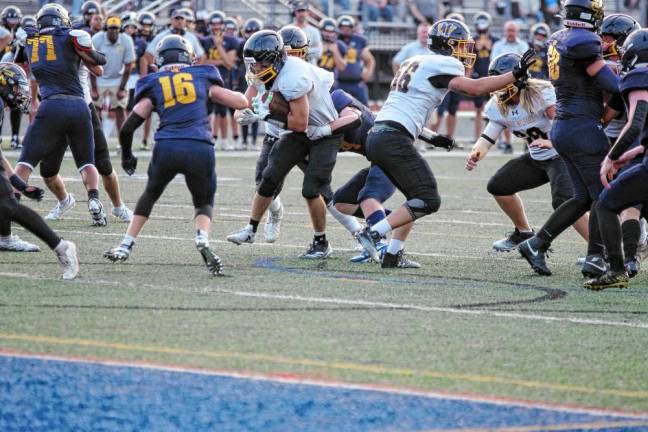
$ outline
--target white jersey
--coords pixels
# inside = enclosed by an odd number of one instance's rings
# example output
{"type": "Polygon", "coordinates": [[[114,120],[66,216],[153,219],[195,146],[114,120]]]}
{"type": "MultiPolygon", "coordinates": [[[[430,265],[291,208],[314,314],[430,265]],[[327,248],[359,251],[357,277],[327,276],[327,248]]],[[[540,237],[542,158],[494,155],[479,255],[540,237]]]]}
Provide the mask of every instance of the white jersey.
{"type": "Polygon", "coordinates": [[[383,121],[394,121],[404,126],[413,137],[417,137],[437,106],[441,104],[448,91],[447,87],[439,88],[433,86],[429,79],[438,76],[464,76],[465,72],[463,64],[457,59],[453,57],[434,54],[410,57],[402,64],[391,85],[391,90],[386,101],[376,118],[376,122],[383,121]]]}
{"type": "Polygon", "coordinates": [[[287,57],[285,63],[274,81],[270,90],[274,92],[279,91],[288,102],[308,94],[309,116],[308,125],[321,126],[329,123],[339,117],[330,95],[330,90],[334,82],[334,74],[324,70],[295,57],[287,57]]]}
{"type": "MultiPolygon", "coordinates": [[[[548,118],[545,112],[546,109],[556,104],[556,97],[554,87],[550,85],[541,91],[542,99],[541,106],[535,107],[536,113],[530,113],[520,105],[510,105],[506,114],[502,114],[498,107],[497,97],[493,96],[488,102],[484,110],[485,117],[490,121],[483,133],[494,141],[503,130],[508,128],[516,136],[525,139],[528,144],[539,138],[545,139],[549,139],[549,134],[552,127],[552,120],[548,118]]],[[[546,149],[529,147],[530,156],[535,160],[546,160],[555,158],[558,154],[554,148],[546,149]]]]}

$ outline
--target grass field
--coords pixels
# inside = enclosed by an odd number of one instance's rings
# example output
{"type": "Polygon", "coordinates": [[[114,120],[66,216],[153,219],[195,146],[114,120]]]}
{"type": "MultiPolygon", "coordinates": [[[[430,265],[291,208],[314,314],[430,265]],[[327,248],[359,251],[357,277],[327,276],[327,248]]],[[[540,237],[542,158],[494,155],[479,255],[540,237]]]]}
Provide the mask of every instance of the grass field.
{"type": "MultiPolygon", "coordinates": [[[[162,197],[127,263],[114,265],[102,259],[102,252],[120,241],[127,226],[112,219],[106,228],[90,228],[84,201],[51,227],[77,244],[81,265],[80,277],[72,283],[62,282],[53,253],[0,255],[0,346],[4,351],[170,364],[186,367],[292,375],[320,379],[522,400],[560,405],[596,407],[648,414],[648,276],[644,272],[632,281],[630,290],[584,291],[576,259],[584,253],[584,242],[570,229],[554,243],[549,265],[555,271],[552,277],[538,277],[517,254],[492,255],[490,245],[512,227],[486,192],[487,179],[507,158],[493,154],[472,174],[463,170],[463,156],[436,152],[428,155],[444,201],[439,212],[418,222],[406,248],[422,269],[385,271],[375,265],[350,263],[355,241],[330,217],[328,235],[334,249],[333,258],[319,262],[298,260],[313,235],[300,191],[301,173],[292,172],[282,195],[286,211],[280,240],[272,245],[262,244],[235,246],[225,242],[226,234],[246,224],[253,189],[254,155],[217,155],[218,195],[211,240],[226,266],[227,278],[210,278],[193,246],[192,202],[181,178],[177,178],[162,197]]],[[[551,212],[549,190],[545,187],[522,194],[532,226],[539,227],[551,212]]],[[[128,179],[118,167],[126,203],[132,207],[144,187],[147,157],[142,155],[137,175],[128,179]]],[[[334,186],[340,185],[368,163],[361,157],[340,156],[334,174],[334,186]]],[[[70,159],[63,168],[70,190],[81,200],[86,198],[70,159]]],[[[50,193],[44,201],[33,205],[43,215],[55,203],[50,193]]],[[[389,204],[396,207],[403,199],[398,192],[389,204]]],[[[17,228],[19,236],[33,241],[32,236],[17,228]]]]}

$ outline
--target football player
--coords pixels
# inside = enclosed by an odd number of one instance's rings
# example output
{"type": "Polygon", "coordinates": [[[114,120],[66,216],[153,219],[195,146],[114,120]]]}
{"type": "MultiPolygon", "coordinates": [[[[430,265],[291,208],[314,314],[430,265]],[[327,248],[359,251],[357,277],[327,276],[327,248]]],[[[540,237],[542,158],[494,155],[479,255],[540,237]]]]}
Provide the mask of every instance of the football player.
{"type": "Polygon", "coordinates": [[[602,274],[585,282],[583,287],[593,290],[600,290],[608,288],[627,288],[629,282],[627,273],[624,267],[624,257],[621,243],[622,237],[618,215],[622,210],[638,204],[648,205],[648,158],[644,157],[642,163],[636,164],[622,173],[612,182],[608,183],[623,165],[645,153],[648,134],[647,118],[648,114],[648,54],[648,29],[641,29],[635,31],[628,36],[622,48],[622,65],[624,73],[619,85],[627,110],[628,120],[614,146],[607,154],[600,168],[600,181],[605,186],[596,204],[602,238],[606,249],[610,267],[602,274]],[[628,150],[637,140],[642,144],[628,150]]]}
{"type": "Polygon", "coordinates": [[[368,47],[368,43],[366,38],[355,31],[356,23],[354,18],[348,15],[343,15],[338,18],[337,23],[340,40],[345,43],[347,47],[346,59],[346,67],[338,73],[338,87],[351,95],[365,105],[368,105],[368,90],[366,82],[370,81],[374,75],[375,63],[375,59],[368,47]]]}
{"type": "MultiPolygon", "coordinates": [[[[466,169],[472,171],[486,155],[504,129],[509,128],[516,136],[526,140],[529,151],[522,155],[509,161],[496,172],[488,182],[487,189],[493,196],[500,207],[514,224],[514,231],[505,238],[497,241],[493,245],[494,250],[500,252],[508,252],[513,250],[523,241],[534,235],[527,219],[519,192],[536,188],[547,183],[551,186],[552,206],[555,210],[572,196],[572,187],[567,169],[549,139],[549,135],[555,113],[556,98],[554,88],[549,82],[532,78],[528,75],[494,94],[488,102],[485,111],[488,123],[467,158],[466,169]]],[[[501,75],[511,71],[521,61],[518,54],[511,53],[500,55],[492,61],[489,67],[489,76],[501,75]]],[[[586,240],[588,235],[587,217],[583,216],[574,226],[586,240]]]]}
{"type": "Polygon", "coordinates": [[[572,182],[574,196],[559,206],[535,235],[518,246],[518,250],[535,272],[541,275],[552,275],[546,263],[546,252],[554,239],[591,209],[589,223],[589,236],[587,254],[582,270],[584,276],[596,276],[606,270],[595,207],[596,201],[603,187],[599,178],[599,167],[609,149],[609,143],[600,121],[603,114],[603,91],[618,93],[618,78],[606,64],[602,55],[601,38],[595,33],[603,19],[603,5],[601,0],[565,0],[563,25],[567,28],[556,33],[550,38],[548,56],[550,79],[556,90],[556,117],[550,135],[551,142],[567,166],[572,182]]]}
{"type": "Polygon", "coordinates": [[[529,70],[531,77],[545,80],[548,79],[548,66],[547,62],[548,56],[548,48],[547,43],[551,33],[549,26],[546,23],[543,22],[537,23],[532,26],[530,31],[532,40],[528,43],[536,51],[536,61],[529,70]]]}
{"type": "Polygon", "coordinates": [[[69,145],[88,194],[87,204],[93,225],[105,225],[106,218],[98,190],[99,175],[95,163],[91,113],[84,99],[84,93],[79,76],[79,69],[82,62],[94,75],[101,75],[102,71],[101,65],[106,63],[106,57],[94,50],[89,33],[82,30],[71,30],[67,11],[59,4],[47,4],[40,9],[37,16],[37,28],[27,28],[21,41],[22,48],[18,51],[16,61],[28,64],[39,85],[39,91],[42,101],[39,106],[36,118],[28,130],[24,139],[24,145],[16,169],[16,174],[27,182],[34,168],[49,155],[60,152],[60,147],[69,145]]]}
{"type": "Polygon", "coordinates": [[[335,165],[340,139],[338,135],[311,140],[304,133],[308,127],[325,125],[338,117],[329,92],[333,84],[333,75],[294,56],[287,57],[281,36],[274,31],[264,30],[254,34],[244,45],[244,58],[249,76],[258,86],[250,86],[245,94],[250,101],[259,93],[258,88],[266,92],[279,92],[288,103],[289,112],[286,118],[271,112],[268,105],[272,98],[268,98],[253,111],[249,109],[239,113],[242,123],[265,120],[286,131],[274,144],[253,202],[250,222],[243,230],[250,234],[255,233],[261,218],[272,202],[276,192],[291,169],[308,157],[309,163],[305,169],[302,193],[307,202],[315,233],[313,240],[303,258],[326,258],[333,252],[325,236],[326,218],[326,208],[321,191],[330,186],[331,173],[335,165]]]}
{"type": "MultiPolygon", "coordinates": [[[[146,55],[146,49],[155,37],[155,16],[149,12],[141,12],[137,18],[139,29],[138,33],[134,39],[136,50],[138,57],[136,64],[141,78],[149,74],[149,59],[146,55]],[[144,47],[144,53],[140,56],[140,47],[144,47]]],[[[151,120],[150,116],[145,122],[140,150],[149,150],[148,141],[150,133],[151,120]]],[[[129,107],[129,114],[132,110],[132,107],[129,107]]],[[[133,103],[134,101],[134,89],[133,91],[133,103]]]]}
{"type": "MultiPolygon", "coordinates": [[[[243,48],[245,43],[251,35],[263,29],[263,23],[259,20],[255,18],[251,18],[246,20],[242,28],[243,39],[239,43],[237,53],[237,58],[236,71],[235,75],[238,80],[237,91],[246,92],[248,85],[246,78],[246,71],[243,59],[243,48]]],[[[242,145],[246,146],[249,149],[257,150],[257,139],[259,126],[259,122],[255,122],[250,125],[241,125],[242,145]],[[251,138],[249,143],[247,137],[251,138]]]]}
{"type": "MultiPolygon", "coordinates": [[[[465,68],[473,68],[476,56],[473,52],[474,42],[466,25],[458,20],[443,19],[437,22],[430,28],[428,42],[432,54],[412,57],[402,64],[392,82],[389,95],[378,115],[374,126],[369,133],[366,145],[367,158],[382,169],[406,198],[406,202],[386,218],[371,227],[366,228],[357,236],[358,240],[375,261],[381,260],[375,243],[394,229],[409,224],[417,219],[438,211],[441,202],[434,176],[427,162],[423,159],[414,146],[414,140],[420,133],[431,114],[450,90],[475,96],[501,89],[525,76],[532,61],[533,51],[529,50],[511,72],[502,75],[475,79],[465,77],[465,68]]],[[[396,258],[386,253],[383,259],[393,260],[396,258]]]]}
{"type": "Polygon", "coordinates": [[[195,243],[211,275],[223,275],[221,260],[209,246],[208,237],[211,224],[216,186],[215,157],[208,124],[207,98],[230,107],[241,109],[247,106],[247,100],[244,95],[224,88],[219,72],[213,65],[193,65],[195,57],[192,47],[188,41],[177,35],[168,35],[161,40],[156,53],[157,64],[160,70],[139,80],[136,89],[136,104],[120,133],[119,139],[122,150],[122,166],[129,176],[133,174],[137,165],[137,160],[132,153],[132,141],[134,132],[154,110],[160,117],[160,125],[155,135],[156,142],[149,167],[146,189],[137,202],[134,216],[120,245],[105,252],[104,257],[113,262],[122,262],[129,258],[135,241],[148,219],[154,205],[168,184],[178,174],[183,174],[193,201],[197,231],[195,243]]]}
{"type": "MultiPolygon", "coordinates": [[[[9,39],[14,38],[17,31],[20,28],[23,16],[21,10],[15,6],[7,6],[0,13],[0,20],[3,28],[10,33],[9,39]]],[[[11,139],[10,144],[12,149],[18,149],[22,148],[19,138],[20,127],[23,114],[20,110],[10,110],[11,139]]],[[[6,46],[5,51],[7,53],[11,53],[13,44],[6,46]]]]}
{"type": "Polygon", "coordinates": [[[318,66],[330,72],[334,73],[336,77],[338,73],[346,68],[347,64],[346,59],[347,49],[346,44],[339,40],[337,36],[337,28],[336,21],[330,18],[323,18],[319,24],[320,32],[322,40],[322,53],[317,63],[318,66]]]}
{"type": "MultiPolygon", "coordinates": [[[[75,245],[71,242],[64,240],[51,230],[44,221],[34,210],[19,203],[14,196],[14,188],[29,198],[38,200],[42,199],[44,193],[42,189],[33,186],[29,186],[18,176],[13,171],[11,166],[0,150],[0,243],[7,241],[7,237],[15,237],[15,241],[21,241],[17,237],[11,236],[10,227],[11,222],[17,223],[42,240],[54,251],[63,269],[63,279],[69,280],[75,278],[78,273],[79,268],[75,245]]],[[[0,63],[0,113],[4,110],[4,104],[13,109],[19,109],[24,112],[29,109],[31,94],[29,83],[22,69],[13,63],[0,63]]]]}

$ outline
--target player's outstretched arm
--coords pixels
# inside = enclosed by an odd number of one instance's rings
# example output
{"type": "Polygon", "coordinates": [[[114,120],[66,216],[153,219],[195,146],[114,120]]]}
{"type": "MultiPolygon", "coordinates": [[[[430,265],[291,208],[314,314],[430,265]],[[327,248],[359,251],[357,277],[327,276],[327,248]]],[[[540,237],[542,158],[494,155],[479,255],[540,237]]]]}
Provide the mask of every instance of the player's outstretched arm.
{"type": "Polygon", "coordinates": [[[339,117],[330,123],[320,126],[308,126],[306,132],[308,138],[314,141],[334,134],[342,134],[349,130],[359,127],[361,123],[361,113],[358,109],[351,107],[346,107],[339,113],[339,117]]]}
{"type": "Polygon", "coordinates": [[[249,103],[248,98],[244,94],[227,89],[217,85],[213,85],[210,87],[209,94],[212,101],[213,101],[234,109],[240,110],[248,107],[249,103]]]}
{"type": "Polygon", "coordinates": [[[480,137],[472,148],[466,159],[466,168],[469,172],[475,169],[480,161],[485,158],[489,150],[495,143],[505,128],[503,125],[494,121],[490,121],[484,129],[480,137]]]}

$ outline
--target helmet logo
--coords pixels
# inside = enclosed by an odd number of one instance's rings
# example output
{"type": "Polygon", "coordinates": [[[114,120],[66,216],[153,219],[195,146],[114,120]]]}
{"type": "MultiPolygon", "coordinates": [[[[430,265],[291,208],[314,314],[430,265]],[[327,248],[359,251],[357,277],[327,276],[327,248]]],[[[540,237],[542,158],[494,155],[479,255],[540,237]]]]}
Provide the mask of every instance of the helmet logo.
{"type": "Polygon", "coordinates": [[[438,28],[439,33],[443,36],[448,37],[458,28],[458,26],[450,21],[446,20],[439,23],[438,28]]]}

